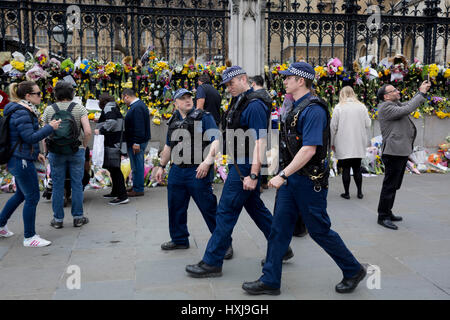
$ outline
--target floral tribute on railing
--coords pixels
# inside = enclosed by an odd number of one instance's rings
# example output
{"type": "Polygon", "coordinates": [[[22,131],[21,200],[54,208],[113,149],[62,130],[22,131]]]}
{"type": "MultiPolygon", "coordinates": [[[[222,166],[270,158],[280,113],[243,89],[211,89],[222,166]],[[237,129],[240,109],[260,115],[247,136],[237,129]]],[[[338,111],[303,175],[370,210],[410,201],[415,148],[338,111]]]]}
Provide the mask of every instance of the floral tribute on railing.
{"type": "MultiPolygon", "coordinates": [[[[383,84],[393,84],[401,93],[402,101],[411,99],[417,91],[422,81],[429,79],[432,83],[431,89],[427,97],[427,101],[412,114],[416,118],[425,115],[435,115],[442,119],[450,116],[450,62],[446,66],[439,66],[435,64],[423,65],[416,58],[410,66],[402,55],[398,55],[392,58],[385,58],[378,65],[373,62],[374,56],[363,57],[353,63],[353,71],[349,72],[344,68],[342,63],[338,58],[330,59],[326,66],[315,66],[316,76],[314,83],[316,94],[327,101],[331,112],[339,99],[339,90],[346,85],[352,86],[361,102],[365,104],[372,119],[376,118],[378,114],[376,92],[383,84]]],[[[289,63],[274,66],[271,70],[266,66],[266,74],[270,82],[271,93],[277,101],[277,105],[281,104],[284,98],[283,79],[279,72],[288,68],[289,63]]]]}
{"type": "MultiPolygon", "coordinates": [[[[76,88],[76,94],[84,104],[89,99],[98,99],[101,93],[106,92],[114,96],[124,113],[127,109],[121,98],[121,91],[125,88],[133,88],[147,105],[153,117],[153,122],[159,125],[161,120],[170,118],[174,109],[172,94],[177,89],[182,87],[195,91],[198,76],[205,72],[211,76],[212,85],[219,89],[220,93],[224,95],[224,88],[219,85],[221,81],[221,75],[226,66],[219,66],[214,62],[208,62],[204,64],[195,63],[195,59],[191,59],[184,64],[170,64],[157,58],[150,47],[145,65],[139,59],[133,64],[132,57],[126,57],[120,62],[103,62],[96,60],[77,59],[74,63],[70,58],[60,62],[54,58],[50,58],[46,50],[39,50],[34,56],[30,53],[22,54],[16,51],[12,54],[0,56],[0,66],[8,77],[7,83],[29,80],[35,81],[40,87],[42,92],[42,101],[39,107],[42,113],[47,105],[54,102],[53,88],[57,81],[62,80],[72,82],[76,88]]],[[[95,114],[90,112],[89,119],[94,120],[95,114]]]]}
{"type": "MultiPolygon", "coordinates": [[[[76,94],[84,103],[89,99],[97,99],[101,93],[107,92],[114,96],[125,113],[126,107],[121,99],[121,91],[125,88],[134,88],[149,108],[154,124],[160,124],[161,120],[170,118],[174,109],[172,95],[175,90],[181,87],[196,91],[198,76],[207,72],[212,80],[212,85],[217,88],[223,97],[222,109],[226,111],[228,98],[223,86],[220,86],[221,76],[226,67],[212,62],[201,64],[192,59],[183,64],[170,64],[159,59],[151,47],[147,51],[144,63],[138,58],[133,64],[132,57],[126,57],[120,62],[104,61],[80,59],[74,62],[70,58],[60,61],[54,58],[50,58],[46,50],[39,50],[35,55],[16,52],[0,56],[0,65],[8,77],[8,82],[32,80],[39,84],[43,93],[41,110],[54,101],[52,91],[56,82],[62,79],[72,82],[76,87],[76,94]]],[[[435,64],[423,65],[416,59],[410,65],[401,54],[391,58],[385,58],[378,64],[374,63],[374,56],[363,57],[354,62],[352,71],[346,70],[338,58],[330,59],[326,66],[315,66],[316,76],[314,87],[317,94],[329,103],[331,111],[338,102],[339,90],[346,85],[352,86],[360,99],[367,107],[372,119],[377,117],[377,105],[376,92],[383,84],[390,83],[400,90],[403,100],[410,99],[416,92],[421,82],[429,77],[432,85],[427,102],[412,114],[416,118],[425,115],[435,115],[441,118],[450,117],[450,63],[445,66],[439,66],[435,64]]],[[[287,69],[289,65],[285,63],[271,68],[265,66],[265,73],[269,91],[274,99],[274,110],[281,106],[284,98],[284,91],[280,71],[287,69]]],[[[91,113],[89,118],[94,119],[95,115],[91,113]]]]}

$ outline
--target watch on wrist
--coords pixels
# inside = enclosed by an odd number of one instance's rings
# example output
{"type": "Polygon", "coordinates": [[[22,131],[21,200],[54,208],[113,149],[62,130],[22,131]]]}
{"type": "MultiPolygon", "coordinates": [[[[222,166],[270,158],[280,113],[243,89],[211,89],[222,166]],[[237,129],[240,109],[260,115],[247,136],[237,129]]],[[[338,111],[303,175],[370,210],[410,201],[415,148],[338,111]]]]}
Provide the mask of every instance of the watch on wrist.
{"type": "Polygon", "coordinates": [[[258,179],[258,175],[253,173],[250,173],[250,178],[253,180],[257,180],[258,179]]]}
{"type": "Polygon", "coordinates": [[[161,164],[158,164],[158,167],[162,167],[160,168],[165,169],[165,166],[161,164]]]}
{"type": "Polygon", "coordinates": [[[283,169],[278,175],[285,180],[287,180],[287,175],[286,177],[285,173],[283,169]]]}

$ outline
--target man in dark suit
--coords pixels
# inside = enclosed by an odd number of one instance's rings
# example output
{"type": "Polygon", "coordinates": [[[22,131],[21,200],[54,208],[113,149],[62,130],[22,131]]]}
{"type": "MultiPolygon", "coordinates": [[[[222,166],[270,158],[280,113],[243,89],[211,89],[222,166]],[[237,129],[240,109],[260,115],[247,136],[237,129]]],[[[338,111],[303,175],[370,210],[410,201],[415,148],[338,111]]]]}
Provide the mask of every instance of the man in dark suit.
{"type": "Polygon", "coordinates": [[[151,136],[150,133],[150,127],[149,110],[143,101],[137,98],[133,89],[124,89],[122,95],[122,100],[130,107],[125,118],[125,138],[127,145],[127,149],[132,171],[133,184],[133,188],[127,192],[128,197],[144,196],[144,153],[151,136]]]}
{"type": "Polygon", "coordinates": [[[389,84],[383,86],[378,90],[377,95],[380,102],[378,109],[378,118],[383,139],[382,148],[382,160],[385,166],[385,174],[379,201],[378,210],[378,224],[393,230],[397,230],[399,228],[392,222],[397,221],[402,221],[402,217],[393,215],[392,210],[396,193],[400,188],[408,159],[413,150],[413,146],[417,131],[415,125],[408,116],[426,100],[426,94],[432,84],[425,80],[420,87],[418,92],[410,101],[403,103],[400,102],[400,91],[389,84]]]}

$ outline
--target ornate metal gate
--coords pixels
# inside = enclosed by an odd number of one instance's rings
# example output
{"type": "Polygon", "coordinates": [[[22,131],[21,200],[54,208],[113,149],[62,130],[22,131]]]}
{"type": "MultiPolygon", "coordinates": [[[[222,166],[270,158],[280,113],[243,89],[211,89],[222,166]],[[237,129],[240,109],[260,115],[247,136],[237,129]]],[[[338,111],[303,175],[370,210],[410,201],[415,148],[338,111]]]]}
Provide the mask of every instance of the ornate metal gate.
{"type": "Polygon", "coordinates": [[[280,0],[275,3],[269,0],[266,11],[268,44],[267,51],[267,64],[281,63],[290,58],[294,60],[301,58],[313,64],[325,64],[329,58],[339,57],[347,68],[351,68],[352,64],[356,57],[367,54],[370,48],[374,46],[378,61],[394,54],[394,47],[399,48],[402,54],[410,58],[416,56],[415,48],[418,41],[423,41],[423,62],[427,64],[435,62],[436,46],[439,40],[443,43],[444,57],[444,63],[450,58],[447,54],[448,42],[450,31],[450,3],[446,4],[446,12],[442,12],[438,0],[419,1],[405,0],[394,2],[389,2],[389,8],[382,3],[387,1],[377,0],[376,3],[351,0],[344,0],[342,7],[338,8],[336,0],[330,1],[314,1],[316,9],[312,7],[313,0],[297,1],[280,0]],[[279,45],[280,53],[274,58],[273,50],[279,45]],[[363,10],[358,2],[367,8],[363,10]],[[394,41],[400,41],[399,45],[395,45],[394,41]],[[357,52],[358,46],[362,52],[357,52]]]}
{"type": "Polygon", "coordinates": [[[224,61],[227,50],[227,42],[228,0],[93,0],[91,4],[80,0],[59,2],[49,1],[16,0],[18,1],[0,1],[0,49],[6,49],[8,39],[15,38],[22,52],[30,51],[39,47],[48,48],[50,53],[57,54],[66,57],[100,58],[114,60],[118,59],[117,52],[138,59],[149,44],[153,44],[160,55],[167,60],[181,62],[191,56],[197,58],[202,55],[205,60],[224,61]]]}

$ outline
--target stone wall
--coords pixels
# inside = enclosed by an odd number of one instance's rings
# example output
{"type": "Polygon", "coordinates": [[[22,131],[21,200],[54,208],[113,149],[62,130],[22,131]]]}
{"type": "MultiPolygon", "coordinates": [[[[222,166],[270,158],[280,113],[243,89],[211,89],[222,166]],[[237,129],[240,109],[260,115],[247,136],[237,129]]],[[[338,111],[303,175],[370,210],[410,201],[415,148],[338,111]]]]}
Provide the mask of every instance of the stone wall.
{"type": "MultiPolygon", "coordinates": [[[[443,143],[445,138],[450,135],[450,119],[440,119],[435,116],[424,116],[426,117],[417,119],[413,118],[412,119],[417,129],[417,136],[414,145],[417,146],[422,146],[432,151],[437,150],[439,144],[443,143]]],[[[157,125],[152,122],[152,117],[150,117],[151,127],[151,139],[149,144],[147,150],[151,147],[161,150],[163,149],[166,139],[167,131],[167,120],[161,118],[161,124],[157,125]]],[[[370,140],[373,137],[381,134],[378,120],[372,120],[372,124],[368,134],[370,140]]],[[[91,127],[95,129],[95,123],[91,121],[91,127]]],[[[89,147],[92,147],[92,139],[89,147]]]]}

